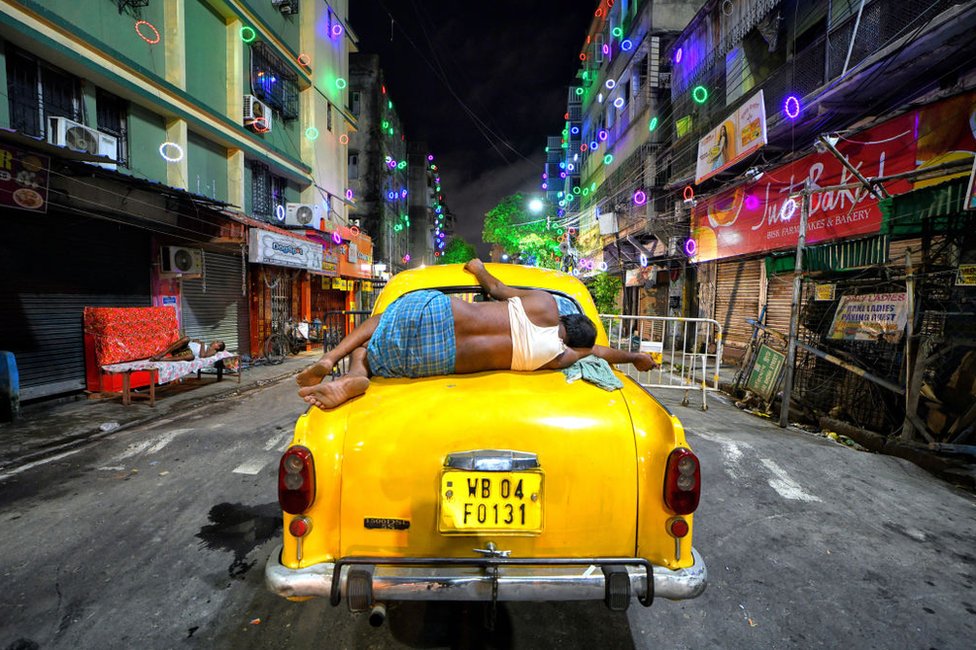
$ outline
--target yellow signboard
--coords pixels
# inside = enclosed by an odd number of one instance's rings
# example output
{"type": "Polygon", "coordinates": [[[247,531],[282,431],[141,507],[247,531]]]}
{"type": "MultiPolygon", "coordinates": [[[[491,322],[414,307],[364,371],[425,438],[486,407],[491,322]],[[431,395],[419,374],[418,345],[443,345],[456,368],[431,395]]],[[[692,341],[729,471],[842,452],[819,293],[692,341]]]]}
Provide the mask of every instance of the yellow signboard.
{"type": "Polygon", "coordinates": [[[815,301],[833,301],[835,298],[836,284],[817,284],[815,288],[816,291],[815,296],[815,301]]]}
{"type": "Polygon", "coordinates": [[[956,286],[976,286],[976,265],[960,265],[958,269],[958,273],[956,281],[956,286]]]}

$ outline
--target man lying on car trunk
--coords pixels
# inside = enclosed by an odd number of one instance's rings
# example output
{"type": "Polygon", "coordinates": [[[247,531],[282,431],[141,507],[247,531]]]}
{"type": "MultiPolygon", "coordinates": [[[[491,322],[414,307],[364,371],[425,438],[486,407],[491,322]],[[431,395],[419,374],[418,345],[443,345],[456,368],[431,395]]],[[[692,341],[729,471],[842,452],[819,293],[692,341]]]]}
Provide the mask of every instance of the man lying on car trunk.
{"type": "Polygon", "coordinates": [[[591,354],[613,363],[631,363],[640,371],[650,370],[656,365],[650,355],[595,345],[596,327],[586,316],[581,314],[560,315],[556,301],[547,291],[515,289],[504,284],[488,272],[480,260],[474,258],[464,266],[495,301],[473,303],[452,299],[438,290],[424,290],[407,293],[396,300],[381,314],[369,317],[318,361],[298,374],[299,394],[308,403],[323,409],[333,408],[367,391],[371,375],[387,377],[420,377],[500,370],[530,371],[540,369],[562,369],[591,354]],[[347,355],[351,355],[348,373],[334,380],[328,380],[333,367],[347,355]]]}

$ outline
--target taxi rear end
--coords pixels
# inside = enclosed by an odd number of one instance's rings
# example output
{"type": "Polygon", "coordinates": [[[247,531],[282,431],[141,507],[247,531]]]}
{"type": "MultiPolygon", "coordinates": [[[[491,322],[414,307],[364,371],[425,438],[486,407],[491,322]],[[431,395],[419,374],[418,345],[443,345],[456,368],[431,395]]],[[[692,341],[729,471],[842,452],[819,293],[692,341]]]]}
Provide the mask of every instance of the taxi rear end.
{"type": "MultiPolygon", "coordinates": [[[[345,599],[354,612],[383,607],[382,603],[403,600],[601,600],[614,609],[625,609],[634,598],[648,606],[656,596],[692,599],[705,588],[705,567],[690,542],[700,486],[698,461],[687,447],[680,423],[633,381],[626,379],[624,389],[608,392],[580,381],[569,385],[561,372],[493,372],[409,380],[373,378],[367,394],[331,411],[310,410],[298,422],[293,443],[280,462],[278,498],[285,512],[283,546],[270,559],[265,573],[270,589],[288,598],[327,597],[335,604],[345,599]]],[[[380,608],[370,620],[383,619],[380,608]]]]}

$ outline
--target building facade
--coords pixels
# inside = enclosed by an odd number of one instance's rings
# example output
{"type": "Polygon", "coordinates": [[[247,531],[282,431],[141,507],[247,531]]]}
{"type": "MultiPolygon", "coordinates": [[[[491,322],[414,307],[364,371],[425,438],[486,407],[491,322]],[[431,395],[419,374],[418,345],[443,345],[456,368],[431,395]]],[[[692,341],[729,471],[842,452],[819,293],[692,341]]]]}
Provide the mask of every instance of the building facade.
{"type": "Polygon", "coordinates": [[[273,3],[260,0],[167,0],[155,2],[6,0],[0,3],[0,82],[9,92],[0,106],[1,141],[11,177],[0,193],[0,244],[5,271],[0,293],[5,315],[0,326],[0,346],[14,352],[20,371],[23,400],[83,389],[85,364],[81,313],[85,306],[172,306],[186,335],[221,340],[244,356],[261,356],[265,338],[288,319],[311,320],[311,287],[322,277],[324,248],[307,231],[347,241],[346,144],[355,124],[348,108],[347,59],[355,41],[345,21],[346,2],[273,3]]]}

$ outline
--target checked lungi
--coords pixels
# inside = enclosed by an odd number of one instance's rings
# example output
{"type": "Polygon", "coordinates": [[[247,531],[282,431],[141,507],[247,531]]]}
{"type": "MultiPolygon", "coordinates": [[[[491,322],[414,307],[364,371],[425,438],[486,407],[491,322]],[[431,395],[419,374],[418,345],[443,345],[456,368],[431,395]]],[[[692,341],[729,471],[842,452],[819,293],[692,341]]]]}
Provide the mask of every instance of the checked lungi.
{"type": "Polygon", "coordinates": [[[382,314],[379,322],[367,346],[367,359],[371,374],[386,377],[421,377],[454,374],[456,345],[450,298],[442,292],[430,290],[422,290],[408,293],[394,301],[382,314]]]}

